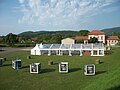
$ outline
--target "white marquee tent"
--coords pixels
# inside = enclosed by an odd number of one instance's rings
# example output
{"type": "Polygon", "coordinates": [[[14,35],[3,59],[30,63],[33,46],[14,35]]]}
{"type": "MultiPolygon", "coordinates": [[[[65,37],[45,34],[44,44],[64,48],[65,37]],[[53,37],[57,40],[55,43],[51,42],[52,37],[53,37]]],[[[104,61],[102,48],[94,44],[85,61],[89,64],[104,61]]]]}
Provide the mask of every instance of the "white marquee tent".
{"type": "Polygon", "coordinates": [[[36,44],[36,45],[31,51],[31,55],[41,55],[47,53],[48,55],[52,55],[54,53],[56,55],[62,55],[66,53],[70,56],[71,56],[77,52],[78,52],[80,56],[83,56],[83,52],[88,51],[91,53],[91,56],[104,56],[104,52],[105,48],[103,43],[97,43],[95,44],[36,44]]]}
{"type": "Polygon", "coordinates": [[[36,44],[36,46],[32,49],[31,50],[31,55],[41,55],[41,51],[40,51],[43,47],[42,43],[40,44],[36,44]]]}

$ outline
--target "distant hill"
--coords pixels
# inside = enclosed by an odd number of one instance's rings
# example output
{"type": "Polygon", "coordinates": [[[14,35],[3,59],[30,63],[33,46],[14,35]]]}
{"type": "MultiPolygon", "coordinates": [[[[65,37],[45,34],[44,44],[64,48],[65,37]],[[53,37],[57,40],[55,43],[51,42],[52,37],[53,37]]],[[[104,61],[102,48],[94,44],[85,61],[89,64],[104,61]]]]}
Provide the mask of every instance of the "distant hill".
{"type": "MultiPolygon", "coordinates": [[[[35,32],[31,31],[23,32],[17,35],[21,36],[30,37],[35,37],[42,34],[49,34],[53,35],[57,33],[59,33],[63,35],[68,34],[75,34],[79,31],[73,31],[67,30],[69,31],[37,31],[35,32]]],[[[101,30],[101,31],[105,32],[106,35],[112,35],[114,33],[118,33],[119,32],[120,34],[120,27],[115,27],[113,28],[109,28],[101,30]]]]}
{"type": "Polygon", "coordinates": [[[30,37],[28,36],[33,37],[43,34],[50,34],[55,35],[53,34],[59,33],[63,35],[66,34],[74,34],[78,32],[79,31],[72,31],[68,30],[70,31],[37,31],[35,32],[31,31],[23,32],[17,35],[22,36],[27,36],[30,37]]]}
{"type": "Polygon", "coordinates": [[[49,33],[46,31],[35,31],[37,32],[29,31],[25,31],[27,32],[23,32],[17,35],[22,36],[28,36],[32,37],[37,36],[40,34],[49,33]]]}
{"type": "Polygon", "coordinates": [[[116,27],[112,28],[109,28],[101,30],[101,31],[105,32],[106,35],[112,35],[114,33],[120,33],[120,27],[116,27]]]}

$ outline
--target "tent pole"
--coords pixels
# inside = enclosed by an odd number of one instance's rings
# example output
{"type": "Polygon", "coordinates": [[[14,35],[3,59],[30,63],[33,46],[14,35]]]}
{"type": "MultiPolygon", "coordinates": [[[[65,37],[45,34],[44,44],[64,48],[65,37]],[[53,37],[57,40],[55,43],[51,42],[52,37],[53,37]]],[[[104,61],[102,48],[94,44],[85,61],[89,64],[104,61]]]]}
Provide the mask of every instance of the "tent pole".
{"type": "Polygon", "coordinates": [[[72,56],[71,51],[70,49],[69,52],[69,56],[72,56]]]}
{"type": "Polygon", "coordinates": [[[41,54],[41,49],[40,51],[40,56],[41,54]]]}
{"type": "Polygon", "coordinates": [[[49,49],[48,54],[49,57],[51,55],[51,51],[49,49]]]}
{"type": "Polygon", "coordinates": [[[82,50],[80,50],[80,56],[82,56],[82,50]]]}

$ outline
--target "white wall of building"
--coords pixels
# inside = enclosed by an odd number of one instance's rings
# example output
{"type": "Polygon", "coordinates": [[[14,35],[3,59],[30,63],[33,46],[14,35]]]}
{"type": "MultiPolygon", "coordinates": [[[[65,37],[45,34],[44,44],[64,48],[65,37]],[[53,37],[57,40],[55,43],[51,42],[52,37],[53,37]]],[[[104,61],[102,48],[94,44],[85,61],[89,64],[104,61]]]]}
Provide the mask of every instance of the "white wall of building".
{"type": "Polygon", "coordinates": [[[101,42],[105,43],[105,35],[88,35],[88,39],[95,37],[98,38],[98,41],[101,42]]]}
{"type": "Polygon", "coordinates": [[[87,44],[88,42],[88,40],[84,40],[84,44],[87,44]]]}
{"type": "Polygon", "coordinates": [[[75,40],[71,38],[66,38],[62,40],[61,43],[64,44],[75,44],[75,40]]]}
{"type": "Polygon", "coordinates": [[[107,40],[107,46],[113,46],[117,44],[118,42],[118,40],[107,40]]]}

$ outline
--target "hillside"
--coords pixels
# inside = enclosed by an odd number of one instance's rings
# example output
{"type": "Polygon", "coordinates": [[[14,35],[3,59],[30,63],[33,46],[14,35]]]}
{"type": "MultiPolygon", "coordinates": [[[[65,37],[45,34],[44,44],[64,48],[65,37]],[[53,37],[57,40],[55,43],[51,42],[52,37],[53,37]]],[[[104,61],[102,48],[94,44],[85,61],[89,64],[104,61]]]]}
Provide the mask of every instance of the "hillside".
{"type": "Polygon", "coordinates": [[[53,34],[59,33],[63,35],[66,34],[74,34],[78,32],[79,31],[73,31],[67,30],[69,31],[37,31],[35,32],[31,31],[23,32],[17,35],[22,36],[31,36],[32,37],[37,36],[43,34],[50,34],[55,35],[53,34]]]}
{"type": "MultiPolygon", "coordinates": [[[[68,34],[75,34],[79,31],[73,31],[67,30],[69,31],[37,31],[35,32],[31,31],[23,32],[17,35],[22,36],[32,37],[37,36],[43,34],[50,34],[55,35],[53,34],[59,33],[63,35],[68,34]]],[[[120,34],[120,27],[114,27],[112,28],[108,28],[101,30],[107,34],[105,35],[112,35],[114,33],[118,33],[119,32],[120,34]]]]}
{"type": "Polygon", "coordinates": [[[105,32],[106,35],[112,35],[114,33],[120,33],[120,27],[113,27],[115,28],[110,28],[104,29],[101,31],[105,32]]]}

